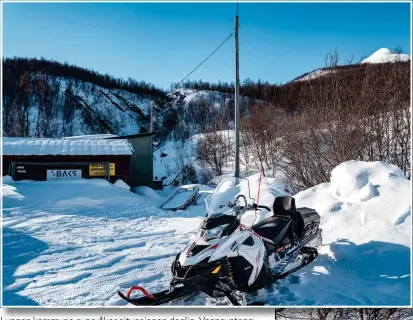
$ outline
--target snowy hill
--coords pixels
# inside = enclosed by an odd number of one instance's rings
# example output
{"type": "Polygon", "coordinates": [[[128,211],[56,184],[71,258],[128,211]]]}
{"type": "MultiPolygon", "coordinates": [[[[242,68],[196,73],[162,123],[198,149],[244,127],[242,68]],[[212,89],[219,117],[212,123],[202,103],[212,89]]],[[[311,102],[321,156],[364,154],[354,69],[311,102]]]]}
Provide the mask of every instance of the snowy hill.
{"type": "Polygon", "coordinates": [[[318,78],[328,74],[332,71],[331,70],[327,70],[319,69],[307,74],[306,75],[295,80],[293,81],[306,81],[318,78]]]}
{"type": "MultiPolygon", "coordinates": [[[[170,266],[175,256],[195,234],[204,214],[202,202],[183,211],[169,212],[160,209],[160,205],[174,189],[166,189],[157,195],[151,190],[138,190],[135,194],[99,179],[71,181],[38,182],[28,181],[14,182],[8,176],[3,181],[3,273],[4,305],[82,306],[125,305],[116,293],[119,288],[123,291],[133,285],[142,285],[150,292],[162,291],[170,281],[170,266]]],[[[330,181],[295,195],[297,206],[310,206],[316,208],[322,217],[323,245],[315,261],[298,272],[279,281],[269,289],[261,290],[249,299],[263,301],[270,305],[294,306],[307,305],[356,306],[370,305],[403,306],[410,304],[410,261],[411,219],[410,184],[397,167],[381,162],[346,162],[335,168],[330,181]]],[[[261,185],[260,204],[270,204],[276,196],[284,194],[281,181],[264,178],[261,185]]],[[[191,305],[228,305],[226,298],[213,299],[201,294],[178,304],[191,305]]],[[[259,174],[249,177],[252,197],[256,197],[259,174]]],[[[244,223],[251,221],[251,214],[245,216],[244,223]]]]}
{"type": "MultiPolygon", "coordinates": [[[[139,133],[141,128],[149,129],[149,122],[150,106],[151,100],[123,90],[101,88],[101,87],[88,83],[84,83],[79,87],[74,86],[73,95],[78,101],[78,109],[74,118],[70,124],[74,124],[74,135],[91,134],[98,132],[110,133],[121,135],[134,134],[139,133]],[[99,123],[99,127],[95,126],[99,123]]],[[[64,85],[64,80],[59,82],[64,85]]],[[[62,93],[64,86],[62,86],[62,93]]]]}
{"type": "MultiPolygon", "coordinates": [[[[392,53],[389,49],[385,48],[381,48],[368,57],[362,60],[359,64],[364,64],[368,63],[373,64],[380,63],[384,63],[405,62],[410,60],[410,56],[406,54],[402,54],[392,53]]],[[[335,70],[338,72],[348,71],[353,69],[349,68],[345,68],[352,66],[356,67],[358,65],[341,65],[336,68],[325,68],[317,69],[311,72],[305,74],[293,80],[292,82],[301,81],[306,81],[316,79],[324,76],[329,74],[335,70]]]]}
{"type": "MultiPolygon", "coordinates": [[[[222,111],[229,108],[229,106],[234,104],[234,100],[235,98],[233,93],[222,92],[213,90],[206,90],[186,89],[180,88],[182,89],[177,89],[168,94],[173,100],[172,105],[176,108],[182,107],[184,108],[193,107],[197,107],[201,104],[207,104],[213,108],[215,112],[222,111]]],[[[250,99],[246,97],[240,96],[240,108],[246,108],[251,105],[260,103],[262,101],[255,99],[250,99]]]]}
{"type": "Polygon", "coordinates": [[[407,61],[411,58],[406,54],[402,54],[392,53],[389,49],[385,48],[381,48],[368,57],[364,59],[360,62],[361,64],[366,63],[390,63],[403,61],[407,61]]]}
{"type": "MultiPolygon", "coordinates": [[[[178,175],[187,164],[191,166],[195,169],[196,179],[202,183],[209,183],[207,182],[217,183],[217,179],[222,178],[223,175],[229,175],[233,174],[235,166],[235,160],[233,154],[222,161],[222,176],[217,176],[216,172],[211,167],[210,163],[198,159],[197,152],[199,141],[203,140],[207,134],[196,134],[183,143],[171,139],[167,141],[154,151],[154,176],[159,178],[166,177],[163,184],[169,184],[176,178],[181,182],[182,174],[178,175]]],[[[235,130],[222,130],[212,133],[212,135],[219,136],[221,140],[229,146],[234,144],[235,140],[235,130]]],[[[247,176],[257,171],[256,167],[250,164],[249,166],[245,164],[245,160],[244,146],[241,146],[240,158],[241,162],[240,168],[243,176],[247,176]]],[[[248,156],[251,162],[256,158],[253,154],[248,156]]],[[[184,180],[184,183],[189,182],[184,180]]]]}
{"type": "MultiPolygon", "coordinates": [[[[4,113],[3,135],[8,136],[39,137],[60,137],[77,135],[102,134],[113,134],[122,135],[133,134],[149,130],[150,104],[153,103],[155,116],[162,113],[170,101],[163,91],[143,82],[137,82],[131,79],[127,81],[120,79],[116,79],[108,75],[101,75],[93,71],[52,61],[32,59],[15,58],[5,60],[3,64],[4,68],[4,93],[3,97],[4,113]],[[16,118],[16,114],[22,115],[16,118]]],[[[158,116],[158,121],[162,121],[162,116],[158,116]]]]}

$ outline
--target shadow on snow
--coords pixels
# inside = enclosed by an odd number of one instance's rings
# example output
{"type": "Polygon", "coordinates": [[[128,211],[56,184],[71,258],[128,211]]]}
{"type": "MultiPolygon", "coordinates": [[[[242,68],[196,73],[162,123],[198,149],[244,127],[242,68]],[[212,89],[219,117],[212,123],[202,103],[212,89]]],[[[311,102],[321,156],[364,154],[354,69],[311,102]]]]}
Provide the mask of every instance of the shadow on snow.
{"type": "MultiPolygon", "coordinates": [[[[297,292],[294,292],[294,300],[305,299],[298,304],[341,306],[345,305],[364,306],[406,306],[410,304],[410,283],[411,279],[410,260],[410,249],[403,245],[377,241],[373,241],[359,245],[345,239],[339,239],[335,242],[330,244],[330,250],[333,256],[326,254],[320,254],[315,261],[298,273],[303,277],[297,292]],[[309,286],[307,289],[301,286],[309,286]],[[301,297],[303,292],[305,297],[301,297]],[[312,285],[317,282],[316,286],[312,285]]],[[[285,284],[289,285],[294,284],[290,279],[286,279],[285,284]]],[[[288,289],[290,296],[292,292],[288,289]]]]}
{"type": "Polygon", "coordinates": [[[37,305],[37,303],[30,299],[19,295],[16,293],[24,288],[20,287],[12,288],[5,290],[4,289],[13,284],[15,281],[14,275],[18,267],[26,263],[40,255],[40,253],[47,249],[48,245],[44,242],[29,236],[21,232],[8,228],[4,228],[3,231],[3,306],[20,306],[37,305]]]}

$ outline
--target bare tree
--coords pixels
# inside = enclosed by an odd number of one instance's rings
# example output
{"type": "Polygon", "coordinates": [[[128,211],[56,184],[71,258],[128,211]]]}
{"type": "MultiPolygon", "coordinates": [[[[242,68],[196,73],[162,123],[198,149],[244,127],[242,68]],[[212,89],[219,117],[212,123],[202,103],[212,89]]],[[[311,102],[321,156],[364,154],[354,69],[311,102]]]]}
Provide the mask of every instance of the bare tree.
{"type": "Polygon", "coordinates": [[[393,49],[393,53],[400,54],[404,53],[404,51],[400,45],[398,45],[393,49]]]}
{"type": "Polygon", "coordinates": [[[214,171],[218,177],[223,174],[224,165],[228,156],[228,150],[226,145],[226,141],[225,137],[222,132],[211,129],[205,133],[203,137],[199,139],[197,147],[197,157],[202,163],[207,165],[214,170],[214,171]]]}

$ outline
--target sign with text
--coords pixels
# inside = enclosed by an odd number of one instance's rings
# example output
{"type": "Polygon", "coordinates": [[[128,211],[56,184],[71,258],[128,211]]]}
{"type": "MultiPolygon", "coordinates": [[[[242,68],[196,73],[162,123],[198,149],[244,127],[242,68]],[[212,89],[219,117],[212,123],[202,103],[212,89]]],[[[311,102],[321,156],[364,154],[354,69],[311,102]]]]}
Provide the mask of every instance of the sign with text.
{"type": "MultiPolygon", "coordinates": [[[[89,167],[89,176],[105,176],[105,165],[103,164],[90,164],[89,167]]],[[[115,175],[115,163],[110,163],[110,175],[113,176],[115,175]]]]}
{"type": "Polygon", "coordinates": [[[82,170],[80,169],[70,169],[72,170],[66,169],[59,169],[55,170],[47,170],[47,180],[51,180],[68,179],[77,179],[82,178],[82,170]]]}

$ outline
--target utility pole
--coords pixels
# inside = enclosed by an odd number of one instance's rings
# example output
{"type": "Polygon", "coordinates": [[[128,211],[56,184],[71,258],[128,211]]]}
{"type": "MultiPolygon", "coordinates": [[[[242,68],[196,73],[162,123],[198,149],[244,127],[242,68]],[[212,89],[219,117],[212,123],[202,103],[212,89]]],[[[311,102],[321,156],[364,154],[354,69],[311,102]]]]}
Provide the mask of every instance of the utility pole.
{"type": "Polygon", "coordinates": [[[238,2],[237,7],[235,19],[235,33],[234,31],[235,37],[235,177],[238,178],[239,176],[239,128],[240,124],[239,113],[239,50],[238,27],[238,2]]]}
{"type": "Polygon", "coordinates": [[[150,133],[154,132],[153,131],[153,103],[151,100],[150,105],[150,133]]]}

